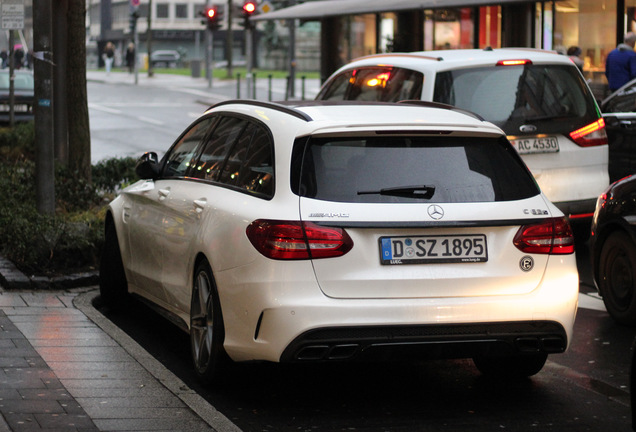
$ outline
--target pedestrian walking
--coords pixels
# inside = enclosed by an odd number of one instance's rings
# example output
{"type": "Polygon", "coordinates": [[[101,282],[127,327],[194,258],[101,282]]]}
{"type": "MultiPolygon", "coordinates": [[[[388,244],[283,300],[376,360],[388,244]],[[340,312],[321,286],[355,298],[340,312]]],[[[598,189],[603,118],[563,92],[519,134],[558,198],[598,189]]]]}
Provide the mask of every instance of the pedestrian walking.
{"type": "Polygon", "coordinates": [[[112,42],[108,42],[104,48],[103,57],[105,63],[106,73],[110,74],[113,65],[115,53],[115,48],[112,42]]]}
{"type": "Polygon", "coordinates": [[[576,46],[572,46],[568,48],[567,53],[569,57],[573,62],[581,71],[582,72],[583,71],[584,63],[583,59],[581,57],[582,51],[580,47],[576,46]]]}
{"type": "Polygon", "coordinates": [[[609,89],[612,93],[634,78],[636,78],[636,52],[633,50],[636,43],[636,34],[632,32],[628,32],[625,36],[624,41],[608,54],[606,61],[606,69],[605,73],[608,80],[609,89]]]}
{"type": "Polygon", "coordinates": [[[128,45],[125,56],[126,63],[130,74],[132,72],[133,74],[136,60],[135,46],[134,43],[130,42],[128,45]]]}

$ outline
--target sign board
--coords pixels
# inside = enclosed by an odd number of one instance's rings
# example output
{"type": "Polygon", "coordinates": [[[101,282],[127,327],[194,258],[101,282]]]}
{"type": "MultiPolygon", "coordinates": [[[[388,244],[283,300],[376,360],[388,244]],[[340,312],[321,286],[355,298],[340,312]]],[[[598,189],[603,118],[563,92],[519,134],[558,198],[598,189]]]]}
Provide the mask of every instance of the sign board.
{"type": "Polygon", "coordinates": [[[274,9],[272,5],[269,1],[265,0],[259,7],[259,11],[262,13],[267,13],[273,11],[274,9]]]}
{"type": "Polygon", "coordinates": [[[24,29],[24,18],[25,14],[24,9],[24,0],[2,0],[1,10],[0,8],[1,16],[1,28],[7,30],[24,29]]]}

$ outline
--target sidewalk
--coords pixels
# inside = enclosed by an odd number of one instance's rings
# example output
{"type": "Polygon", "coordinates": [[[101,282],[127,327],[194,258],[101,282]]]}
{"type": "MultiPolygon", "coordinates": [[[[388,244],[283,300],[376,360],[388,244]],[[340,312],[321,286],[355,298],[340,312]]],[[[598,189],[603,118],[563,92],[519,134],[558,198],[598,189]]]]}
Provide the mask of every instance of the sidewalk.
{"type": "Polygon", "coordinates": [[[96,310],[91,304],[98,293],[97,287],[50,291],[0,291],[0,423],[0,432],[49,430],[64,431],[160,431],[241,431],[235,425],[176,377],[135,342],[96,310]]]}
{"type": "MultiPolygon", "coordinates": [[[[210,87],[207,78],[195,78],[188,76],[156,73],[150,78],[146,72],[137,72],[137,83],[135,83],[135,75],[127,72],[115,71],[108,74],[104,71],[90,70],[87,73],[87,80],[106,84],[131,85],[164,88],[171,88],[178,87],[196,90],[198,95],[209,98],[202,103],[210,105],[223,100],[234,99],[255,99],[265,101],[269,100],[276,101],[285,100],[287,82],[286,78],[272,78],[271,83],[267,76],[256,75],[256,91],[255,98],[253,91],[248,94],[245,76],[241,77],[237,87],[237,79],[220,79],[214,78],[210,87]]],[[[289,99],[299,100],[304,99],[309,100],[313,99],[320,89],[320,79],[305,79],[303,85],[302,72],[296,74],[295,96],[289,99]]]]}

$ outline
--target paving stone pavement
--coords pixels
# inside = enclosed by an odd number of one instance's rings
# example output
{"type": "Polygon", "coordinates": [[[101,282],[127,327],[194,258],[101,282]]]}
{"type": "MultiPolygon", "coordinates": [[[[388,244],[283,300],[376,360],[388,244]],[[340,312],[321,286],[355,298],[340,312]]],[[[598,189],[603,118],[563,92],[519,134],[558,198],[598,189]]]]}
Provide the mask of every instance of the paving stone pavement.
{"type": "Polygon", "coordinates": [[[238,428],[171,373],[130,338],[93,308],[92,301],[98,294],[94,287],[62,291],[0,292],[0,431],[140,431],[149,430],[238,432],[238,428]]]}

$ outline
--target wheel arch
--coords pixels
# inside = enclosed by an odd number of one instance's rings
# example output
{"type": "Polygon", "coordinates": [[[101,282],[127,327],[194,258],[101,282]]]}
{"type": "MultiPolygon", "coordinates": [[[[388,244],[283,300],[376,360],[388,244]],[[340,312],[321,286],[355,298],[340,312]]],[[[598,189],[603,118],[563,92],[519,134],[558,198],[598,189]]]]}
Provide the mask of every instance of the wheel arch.
{"type": "Polygon", "coordinates": [[[599,271],[601,254],[607,240],[614,232],[621,232],[629,237],[632,242],[636,245],[636,235],[635,230],[628,222],[621,218],[617,220],[613,220],[595,231],[594,247],[590,250],[593,268],[593,276],[598,292],[602,296],[601,288],[600,290],[599,271]]]}

